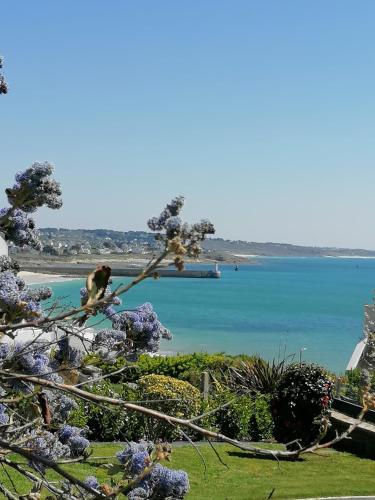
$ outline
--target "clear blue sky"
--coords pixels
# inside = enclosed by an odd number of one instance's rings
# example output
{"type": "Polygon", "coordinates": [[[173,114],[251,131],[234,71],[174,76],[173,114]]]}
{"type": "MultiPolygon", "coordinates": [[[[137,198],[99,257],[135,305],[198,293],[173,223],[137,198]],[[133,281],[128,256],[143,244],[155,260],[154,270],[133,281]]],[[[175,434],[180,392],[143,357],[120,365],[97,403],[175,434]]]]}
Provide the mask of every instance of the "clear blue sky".
{"type": "Polygon", "coordinates": [[[56,165],[56,176],[62,183],[65,205],[61,211],[42,211],[36,220],[42,226],[130,229],[145,229],[145,220],[159,211],[172,196],[183,193],[187,198],[186,218],[192,221],[205,215],[215,222],[218,235],[226,238],[368,248],[375,248],[375,232],[373,226],[375,171],[375,1],[278,1],[104,0],[25,1],[15,0],[1,5],[0,52],[5,58],[5,71],[10,88],[9,94],[0,98],[0,169],[2,182],[10,186],[14,173],[36,160],[48,160],[56,165]]]}

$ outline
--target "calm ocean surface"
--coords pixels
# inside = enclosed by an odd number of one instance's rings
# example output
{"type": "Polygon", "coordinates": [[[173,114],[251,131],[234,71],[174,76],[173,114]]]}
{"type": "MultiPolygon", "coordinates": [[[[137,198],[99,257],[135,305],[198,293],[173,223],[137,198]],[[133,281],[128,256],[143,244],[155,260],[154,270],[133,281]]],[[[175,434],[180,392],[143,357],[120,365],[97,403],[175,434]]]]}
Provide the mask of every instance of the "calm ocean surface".
{"type": "MultiPolygon", "coordinates": [[[[344,370],[354,347],[361,336],[364,304],[372,302],[373,289],[375,285],[375,259],[293,258],[261,258],[253,265],[241,264],[237,273],[232,265],[221,265],[222,279],[193,279],[165,278],[147,281],[132,289],[122,300],[126,308],[132,308],[146,301],[152,302],[160,319],[175,335],[172,341],[162,343],[161,351],[184,352],[198,351],[258,354],[269,359],[287,354],[294,354],[299,359],[301,347],[307,349],[302,352],[303,359],[318,362],[337,372],[344,370]]],[[[75,297],[72,303],[79,304],[79,290],[85,281],[77,280],[53,284],[54,296],[65,297],[63,302],[68,303],[67,297],[75,297]]],[[[113,283],[128,282],[129,278],[116,278],[113,283]]],[[[202,267],[208,269],[208,265],[190,267],[202,267]]]]}

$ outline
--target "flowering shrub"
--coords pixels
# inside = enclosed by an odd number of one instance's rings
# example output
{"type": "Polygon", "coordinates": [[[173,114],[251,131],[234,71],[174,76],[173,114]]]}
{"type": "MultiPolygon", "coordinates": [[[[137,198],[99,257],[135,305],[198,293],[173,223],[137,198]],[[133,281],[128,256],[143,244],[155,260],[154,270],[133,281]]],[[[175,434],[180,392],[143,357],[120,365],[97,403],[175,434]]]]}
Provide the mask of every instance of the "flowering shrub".
{"type": "MultiPolygon", "coordinates": [[[[278,441],[286,443],[298,440],[300,445],[308,444],[314,441],[321,431],[323,417],[327,415],[332,401],[332,381],[327,375],[325,370],[317,365],[305,363],[297,363],[288,366],[277,386],[276,393],[272,401],[272,410],[275,426],[274,435],[278,441]]],[[[295,442],[292,446],[299,446],[295,442]]]]}
{"type": "Polygon", "coordinates": [[[116,455],[125,468],[126,473],[130,479],[138,475],[145,470],[149,472],[137,483],[136,487],[128,495],[128,500],[147,499],[180,499],[184,497],[188,491],[189,487],[189,481],[186,472],[173,470],[163,466],[159,463],[153,462],[152,455],[154,454],[158,457],[169,458],[170,452],[169,447],[161,445],[154,447],[151,443],[145,442],[136,443],[130,442],[125,449],[116,455]]]}
{"type": "Polygon", "coordinates": [[[10,207],[0,209],[0,231],[2,231],[6,239],[21,247],[28,245],[37,250],[40,250],[42,246],[36,229],[34,220],[27,215],[30,213],[35,212],[37,208],[44,206],[54,209],[60,208],[62,205],[60,185],[51,177],[54,170],[52,165],[47,162],[39,163],[37,162],[23,172],[19,172],[16,176],[16,181],[12,188],[8,188],[5,190],[10,207]]]}
{"type": "MultiPolygon", "coordinates": [[[[200,410],[200,394],[198,390],[187,382],[170,377],[161,375],[148,375],[140,378],[138,382],[140,397],[148,407],[161,412],[167,413],[179,418],[190,418],[198,415],[200,410]]],[[[181,437],[179,430],[172,427],[168,427],[154,419],[147,418],[145,433],[149,439],[157,439],[158,437],[164,440],[170,440],[181,437]]]]}

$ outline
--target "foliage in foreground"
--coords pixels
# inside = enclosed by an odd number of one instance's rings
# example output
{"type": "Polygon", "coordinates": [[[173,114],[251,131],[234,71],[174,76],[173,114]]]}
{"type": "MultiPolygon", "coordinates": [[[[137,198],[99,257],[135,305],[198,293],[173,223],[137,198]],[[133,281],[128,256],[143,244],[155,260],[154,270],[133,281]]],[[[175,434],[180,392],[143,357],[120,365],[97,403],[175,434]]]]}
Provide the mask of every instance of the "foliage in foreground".
{"type": "MultiPolygon", "coordinates": [[[[168,470],[158,462],[168,456],[164,446],[161,453],[159,445],[130,442],[125,450],[118,456],[123,474],[121,482],[114,484],[100,484],[94,476],[82,481],[65,474],[56,462],[62,459],[85,459],[90,453],[90,444],[84,415],[79,413],[77,401],[68,395],[73,393],[82,399],[81,389],[76,390],[80,373],[86,362],[83,351],[108,361],[120,355],[129,361],[137,359],[140,354],[157,352],[161,338],[170,339],[171,335],[159,320],[151,304],[145,303],[132,310],[116,310],[121,304],[120,295],[142,280],[155,275],[154,271],[166,255],[173,254],[176,268],[183,269],[183,255],[197,256],[200,251],[199,242],[215,230],[208,220],[191,225],[183,223],[179,215],[184,203],[183,197],[177,197],[169,203],[159,216],[149,220],[148,225],[164,248],[160,256],[155,257],[131,284],[113,292],[110,286],[111,268],[101,265],[88,275],[85,288],[81,290],[81,307],[63,312],[56,302],[49,311],[42,304],[53,292],[47,287],[35,289],[28,287],[18,275],[20,267],[11,258],[0,257],[0,334],[6,341],[0,344],[0,461],[3,467],[14,468],[15,464],[1,456],[9,450],[27,458],[34,473],[17,468],[33,485],[32,494],[38,497],[41,488],[46,487],[56,498],[73,500],[79,497],[115,497],[123,493],[134,500],[138,498],[184,498],[189,486],[185,472],[168,470]],[[112,322],[112,328],[96,331],[93,341],[87,344],[81,331],[89,317],[102,314],[112,322]],[[56,486],[45,480],[44,473],[50,466],[65,479],[56,486]],[[35,335],[25,341],[21,335],[26,327],[38,327],[35,335]],[[66,424],[73,410],[77,411],[75,425],[66,424]],[[73,347],[70,341],[75,338],[81,340],[81,348],[73,347]]],[[[53,168],[48,162],[34,164],[26,170],[17,174],[15,184],[6,190],[9,206],[0,210],[0,230],[5,240],[22,247],[27,245],[39,251],[41,245],[34,221],[29,215],[42,206],[56,209],[62,206],[60,185],[52,178],[53,168]]],[[[14,494],[0,483],[0,491],[8,498],[14,498],[14,494]]],[[[95,399],[96,406],[102,408],[105,395],[99,393],[95,399]]],[[[156,379],[148,385],[148,393],[152,392],[152,383],[157,390],[156,379]]],[[[179,382],[178,392],[182,390],[181,384],[190,385],[185,382],[179,382]]],[[[86,391],[86,397],[95,394],[86,391]]]]}
{"type": "MultiPolygon", "coordinates": [[[[373,470],[374,466],[373,460],[358,458],[348,453],[337,452],[333,450],[322,450],[319,455],[308,455],[302,460],[295,462],[286,462],[268,461],[249,457],[247,453],[235,451],[233,447],[216,443],[215,447],[228,469],[220,463],[209,445],[197,445],[206,463],[206,470],[195,450],[189,445],[174,447],[170,461],[162,464],[177,469],[183,469],[189,474],[190,490],[186,497],[187,500],[223,500],[227,499],[244,500],[265,500],[274,488],[272,499],[313,498],[324,496],[355,495],[361,496],[373,494],[374,488],[373,470]]],[[[96,476],[101,484],[108,480],[108,468],[102,467],[102,463],[113,463],[113,457],[124,448],[118,444],[94,444],[93,455],[85,462],[64,465],[64,469],[75,474],[82,480],[90,476],[96,476]],[[103,457],[107,456],[112,458],[96,460],[96,456],[103,457]]],[[[28,481],[11,468],[9,475],[16,484],[20,494],[28,492],[28,481]]],[[[0,482],[10,489],[11,484],[4,470],[0,468],[0,482]]],[[[60,477],[53,471],[47,471],[46,475],[49,480],[56,481],[60,477]]],[[[116,482],[121,477],[121,473],[112,470],[113,478],[116,482]]]]}

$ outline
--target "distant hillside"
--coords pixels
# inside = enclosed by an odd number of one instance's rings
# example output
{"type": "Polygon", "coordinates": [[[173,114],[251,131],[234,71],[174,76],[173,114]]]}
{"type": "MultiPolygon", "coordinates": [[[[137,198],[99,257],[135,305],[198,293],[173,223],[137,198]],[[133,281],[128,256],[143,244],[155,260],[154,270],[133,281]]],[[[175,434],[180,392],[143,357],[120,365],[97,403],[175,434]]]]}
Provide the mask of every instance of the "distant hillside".
{"type": "Polygon", "coordinates": [[[328,247],[317,247],[301,246],[283,243],[278,243],[268,242],[264,243],[240,241],[226,240],[219,238],[213,238],[204,242],[204,249],[216,252],[228,252],[232,254],[245,255],[274,256],[299,256],[303,257],[324,256],[352,256],[375,257],[375,251],[371,250],[357,249],[334,248],[328,247]]]}
{"type": "MultiPolygon", "coordinates": [[[[278,243],[268,242],[264,243],[241,241],[226,240],[221,238],[210,238],[203,243],[203,247],[207,253],[221,254],[226,253],[244,255],[305,257],[318,256],[352,256],[356,255],[366,257],[375,257],[375,250],[301,246],[283,243],[278,243]]],[[[124,232],[105,229],[95,229],[91,230],[85,229],[43,228],[40,231],[43,243],[52,240],[58,242],[66,242],[70,244],[76,244],[89,243],[93,245],[99,244],[106,240],[111,240],[114,244],[131,243],[136,242],[141,245],[154,245],[154,238],[152,233],[141,231],[132,231],[124,232]]]]}

